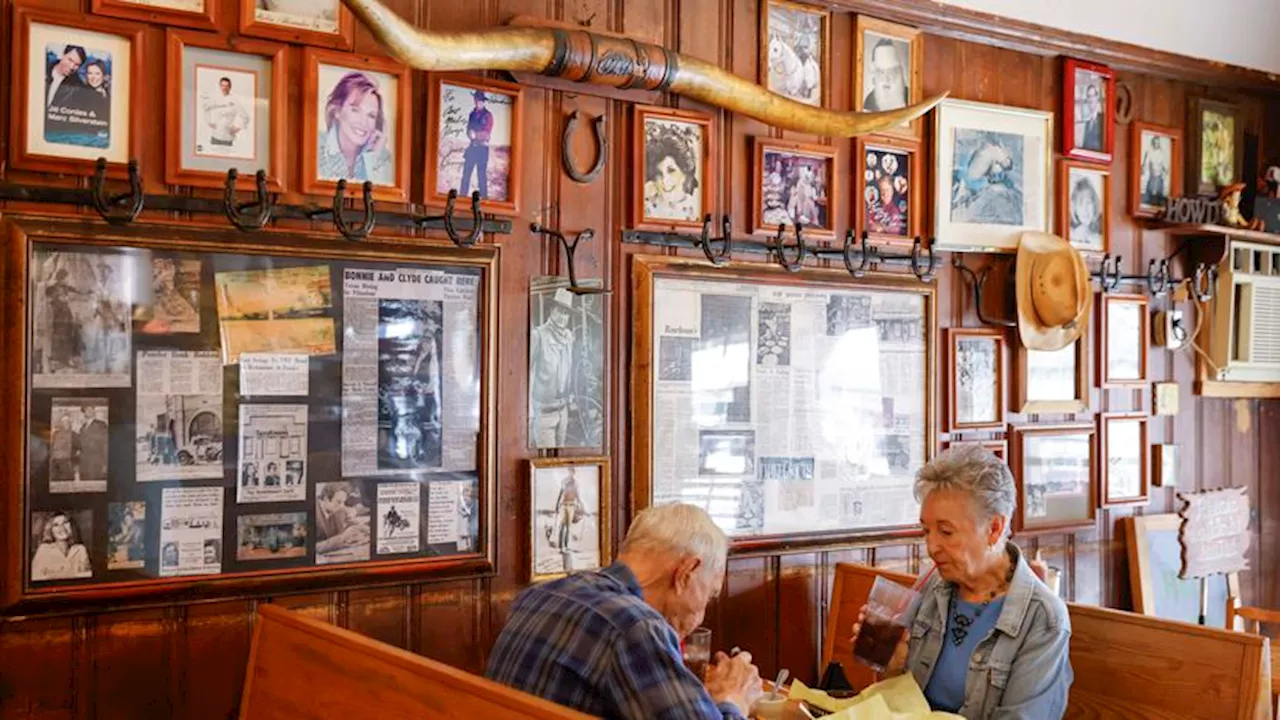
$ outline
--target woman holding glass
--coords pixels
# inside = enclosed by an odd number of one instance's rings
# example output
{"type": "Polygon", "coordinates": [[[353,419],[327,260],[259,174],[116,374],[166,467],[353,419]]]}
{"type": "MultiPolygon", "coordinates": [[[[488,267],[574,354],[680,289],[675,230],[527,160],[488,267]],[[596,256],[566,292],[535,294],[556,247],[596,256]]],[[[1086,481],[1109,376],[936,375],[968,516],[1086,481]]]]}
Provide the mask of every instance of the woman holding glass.
{"type": "MultiPolygon", "coordinates": [[[[1071,627],[1065,603],[1041,581],[1019,548],[1008,539],[1017,494],[1010,468],[978,445],[958,445],[940,454],[918,472],[915,484],[927,549],[935,567],[917,583],[919,606],[884,670],[885,677],[911,672],[933,709],[960,714],[969,720],[1055,719],[1063,717],[1073,674],[1068,656],[1071,627]]],[[[854,629],[854,648],[868,614],[865,606],[854,629]]]]}

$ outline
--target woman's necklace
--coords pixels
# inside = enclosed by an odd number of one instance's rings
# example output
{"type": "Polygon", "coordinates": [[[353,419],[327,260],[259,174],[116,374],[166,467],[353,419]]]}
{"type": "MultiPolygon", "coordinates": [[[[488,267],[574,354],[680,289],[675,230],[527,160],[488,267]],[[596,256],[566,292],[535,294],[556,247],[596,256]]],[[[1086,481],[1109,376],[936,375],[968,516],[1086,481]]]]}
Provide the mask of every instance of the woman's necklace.
{"type": "Polygon", "coordinates": [[[959,588],[954,588],[950,599],[949,608],[950,625],[949,633],[952,644],[957,647],[961,646],[967,637],[971,627],[996,598],[1000,593],[1001,589],[1010,585],[1017,565],[1012,560],[1003,585],[987,592],[987,599],[975,608],[975,613],[971,616],[956,611],[956,598],[959,593],[959,588]]]}

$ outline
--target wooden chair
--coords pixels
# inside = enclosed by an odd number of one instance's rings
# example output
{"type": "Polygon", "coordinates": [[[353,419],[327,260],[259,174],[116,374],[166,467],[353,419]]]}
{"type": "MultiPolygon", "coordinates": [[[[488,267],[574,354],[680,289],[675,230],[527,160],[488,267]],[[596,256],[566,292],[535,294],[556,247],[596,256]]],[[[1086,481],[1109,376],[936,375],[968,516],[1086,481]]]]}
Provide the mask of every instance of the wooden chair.
{"type": "MultiPolygon", "coordinates": [[[[1237,616],[1242,620],[1245,632],[1263,635],[1262,625],[1272,625],[1280,628],[1280,611],[1238,605],[1238,599],[1234,596],[1229,596],[1227,601],[1226,616],[1226,628],[1235,628],[1237,616]]],[[[1273,712],[1280,714],[1280,672],[1276,672],[1280,664],[1280,645],[1270,642],[1270,661],[1272,672],[1270,691],[1270,699],[1273,712]]]]}

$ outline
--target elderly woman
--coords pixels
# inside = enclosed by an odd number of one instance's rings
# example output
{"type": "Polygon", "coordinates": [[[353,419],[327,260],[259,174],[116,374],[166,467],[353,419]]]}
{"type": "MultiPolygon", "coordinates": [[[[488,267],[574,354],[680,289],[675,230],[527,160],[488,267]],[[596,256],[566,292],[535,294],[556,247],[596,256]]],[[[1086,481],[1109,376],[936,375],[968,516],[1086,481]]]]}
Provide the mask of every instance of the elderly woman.
{"type": "MultiPolygon", "coordinates": [[[[1068,658],[1070,627],[1066,604],[1039,579],[1020,550],[1008,538],[1017,495],[1010,468],[988,451],[976,445],[958,445],[944,452],[918,472],[915,485],[928,552],[935,565],[920,587],[922,598],[917,614],[885,674],[913,673],[933,709],[957,713],[970,720],[1054,719],[1063,717],[1073,673],[1068,658]]],[[[861,623],[854,626],[855,640],[861,623]]]]}

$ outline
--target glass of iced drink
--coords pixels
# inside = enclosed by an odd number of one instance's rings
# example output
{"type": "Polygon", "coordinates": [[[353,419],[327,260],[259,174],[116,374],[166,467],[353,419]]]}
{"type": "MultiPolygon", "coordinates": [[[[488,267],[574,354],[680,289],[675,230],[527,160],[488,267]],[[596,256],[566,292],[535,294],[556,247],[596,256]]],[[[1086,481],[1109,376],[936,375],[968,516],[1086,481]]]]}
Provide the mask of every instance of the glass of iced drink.
{"type": "Polygon", "coordinates": [[[869,595],[862,624],[855,642],[853,653],[855,658],[878,672],[883,672],[887,667],[897,647],[914,617],[921,597],[917,591],[881,577],[877,577],[869,595]]]}

